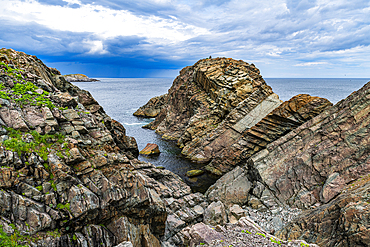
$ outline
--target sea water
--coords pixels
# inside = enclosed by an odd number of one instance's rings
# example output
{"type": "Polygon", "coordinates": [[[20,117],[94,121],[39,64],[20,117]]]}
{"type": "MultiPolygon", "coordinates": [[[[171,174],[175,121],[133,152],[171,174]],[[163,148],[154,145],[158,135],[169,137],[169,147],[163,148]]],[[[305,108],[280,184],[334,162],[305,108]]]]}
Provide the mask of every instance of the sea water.
{"type": "MultiPolygon", "coordinates": [[[[167,93],[173,82],[174,78],[99,78],[99,82],[79,82],[73,83],[83,89],[88,90],[104,109],[106,113],[114,119],[120,122],[126,129],[126,134],[135,137],[139,150],[143,150],[147,143],[158,143],[161,153],[158,157],[148,157],[140,155],[139,159],[153,164],[157,166],[162,166],[171,171],[177,174],[196,191],[204,192],[218,178],[206,173],[196,178],[189,178],[185,175],[188,170],[199,169],[201,165],[193,163],[183,158],[181,154],[181,150],[177,147],[175,142],[162,140],[163,139],[153,131],[141,127],[154,119],[142,118],[136,117],[132,115],[139,107],[147,103],[150,98],[167,93]]],[[[298,79],[266,78],[266,83],[271,86],[274,92],[279,95],[280,99],[285,101],[298,94],[309,94],[313,96],[318,96],[326,98],[334,104],[345,98],[353,92],[361,88],[369,79],[298,79]]]]}

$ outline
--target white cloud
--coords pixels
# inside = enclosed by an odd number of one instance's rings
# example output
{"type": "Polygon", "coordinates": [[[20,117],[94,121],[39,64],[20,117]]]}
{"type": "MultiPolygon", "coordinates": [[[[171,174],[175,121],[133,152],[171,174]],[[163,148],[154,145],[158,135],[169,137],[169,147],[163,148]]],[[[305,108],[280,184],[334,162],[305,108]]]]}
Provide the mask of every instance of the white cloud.
{"type": "Polygon", "coordinates": [[[89,40],[85,40],[84,43],[89,47],[90,51],[89,50],[88,54],[104,54],[109,53],[104,49],[103,45],[103,42],[98,40],[93,41],[89,40]]]}
{"type": "MultiPolygon", "coordinates": [[[[78,8],[70,8],[69,4],[82,4],[77,0],[64,0],[69,5],[63,6],[44,5],[34,0],[27,0],[23,2],[19,0],[12,1],[4,0],[0,0],[1,12],[1,16],[6,19],[26,23],[35,22],[54,30],[77,32],[91,32],[101,39],[106,39],[121,36],[138,36],[147,38],[149,42],[164,44],[182,41],[186,40],[201,34],[205,34],[209,33],[206,29],[180,22],[173,19],[165,19],[155,16],[139,16],[125,10],[114,10],[98,5],[88,4],[82,5],[78,8]]],[[[168,1],[158,0],[157,2],[163,3],[168,1]]],[[[92,40],[93,44],[98,44],[96,40],[92,40]]],[[[102,49],[95,49],[100,52],[102,49]]]]}
{"type": "Polygon", "coordinates": [[[306,63],[302,63],[294,65],[295,66],[309,66],[324,65],[329,63],[327,62],[304,62],[306,63]]]}

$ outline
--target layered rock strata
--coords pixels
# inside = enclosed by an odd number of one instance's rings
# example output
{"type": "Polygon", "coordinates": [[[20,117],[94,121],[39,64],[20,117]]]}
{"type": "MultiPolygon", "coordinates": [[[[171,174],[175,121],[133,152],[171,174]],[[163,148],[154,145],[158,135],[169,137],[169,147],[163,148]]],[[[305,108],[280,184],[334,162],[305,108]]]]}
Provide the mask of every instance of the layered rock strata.
{"type": "MultiPolygon", "coordinates": [[[[230,113],[228,118],[224,121],[225,131],[220,130],[221,135],[216,136],[209,136],[204,143],[209,143],[204,149],[200,145],[190,152],[200,154],[204,156],[208,156],[211,160],[210,164],[205,168],[209,171],[216,174],[222,174],[230,170],[238,164],[245,161],[254,154],[265,148],[270,143],[288,133],[308,120],[316,116],[324,110],[333,105],[326,99],[318,97],[313,97],[306,94],[302,94],[296,96],[282,104],[254,125],[249,125],[246,123],[247,117],[239,121],[234,117],[238,110],[230,113]],[[212,150],[208,154],[202,150],[212,150]],[[231,123],[236,122],[236,124],[231,123]]],[[[250,117],[251,113],[246,116],[250,117]]],[[[189,152],[188,148],[185,152],[189,152]]]]}
{"type": "Polygon", "coordinates": [[[137,111],[142,115],[146,112],[157,112],[161,109],[155,120],[145,127],[154,129],[166,139],[177,140],[178,144],[182,149],[182,154],[193,161],[208,164],[207,170],[214,174],[221,175],[229,171],[236,165],[262,149],[267,145],[318,114],[332,104],[325,99],[303,95],[299,95],[282,104],[278,97],[264,81],[257,68],[252,64],[225,58],[199,60],[195,65],[183,69],[175,80],[167,95],[152,99],[137,111]]]}
{"type": "Polygon", "coordinates": [[[288,239],[298,238],[324,246],[369,246],[370,242],[368,237],[370,226],[368,221],[369,215],[369,194],[368,181],[370,173],[369,153],[370,101],[370,82],[363,87],[338,103],[279,139],[267,145],[267,148],[252,156],[243,167],[238,167],[221,178],[207,191],[206,195],[210,200],[221,201],[226,205],[245,205],[260,210],[273,210],[278,207],[295,207],[306,211],[278,233],[278,237],[288,239]]]}

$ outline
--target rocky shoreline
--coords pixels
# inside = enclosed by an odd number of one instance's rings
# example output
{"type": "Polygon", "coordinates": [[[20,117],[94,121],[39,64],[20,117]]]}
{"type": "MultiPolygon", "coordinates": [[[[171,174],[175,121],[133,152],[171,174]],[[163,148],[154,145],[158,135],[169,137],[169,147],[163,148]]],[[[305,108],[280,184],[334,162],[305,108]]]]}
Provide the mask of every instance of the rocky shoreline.
{"type": "Polygon", "coordinates": [[[167,96],[159,97],[140,110],[138,114],[159,115],[149,126],[168,139],[176,139],[183,149],[193,150],[198,163],[214,157],[201,152],[200,144],[208,153],[230,137],[241,146],[234,147],[234,157],[239,157],[238,161],[222,166],[209,160],[207,170],[225,174],[204,194],[191,192],[191,188],[176,174],[137,159],[139,152],[134,138],[126,135],[124,126],[109,117],[88,91],[82,90],[70,83],[55,69],[49,68],[34,56],[8,49],[0,49],[0,164],[0,244],[15,241],[24,246],[151,246],[155,247],[188,246],[327,246],[369,246],[369,197],[368,141],[370,83],[333,107],[327,100],[306,95],[300,95],[285,103],[281,102],[264,81],[255,66],[229,59],[208,59],[183,69],[167,96]],[[265,136],[252,148],[255,152],[242,153],[258,132],[265,132],[265,136]],[[220,81],[208,79],[212,76],[226,78],[220,81]]]}
{"type": "MultiPolygon", "coordinates": [[[[328,100],[307,95],[298,95],[285,102],[281,102],[264,81],[253,64],[222,58],[201,60],[194,65],[184,68],[174,82],[168,93],[140,108],[140,113],[151,112],[150,108],[161,109],[155,120],[146,127],[154,130],[165,139],[176,140],[185,156],[195,162],[203,163],[206,171],[222,176],[214,185],[209,188],[205,195],[209,202],[222,202],[225,208],[230,210],[235,204],[262,213],[261,219],[247,214],[264,228],[276,233],[282,239],[302,239],[320,246],[370,246],[370,225],[368,220],[370,210],[368,180],[370,176],[369,161],[369,113],[370,82],[334,106],[328,100]],[[297,210],[297,218],[290,222],[283,222],[283,218],[278,214],[267,220],[265,216],[282,209],[297,210]]],[[[216,222],[221,225],[227,222],[216,222]]]]}

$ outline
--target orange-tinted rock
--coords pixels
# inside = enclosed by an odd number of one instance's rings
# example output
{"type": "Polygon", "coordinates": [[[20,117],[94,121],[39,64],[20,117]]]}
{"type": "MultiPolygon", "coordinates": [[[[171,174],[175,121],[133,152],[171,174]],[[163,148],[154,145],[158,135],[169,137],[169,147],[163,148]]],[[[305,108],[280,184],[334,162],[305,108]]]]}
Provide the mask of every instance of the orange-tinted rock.
{"type": "Polygon", "coordinates": [[[145,155],[155,155],[160,153],[160,152],[159,148],[157,144],[154,144],[148,143],[144,149],[140,151],[140,154],[145,155]]]}

